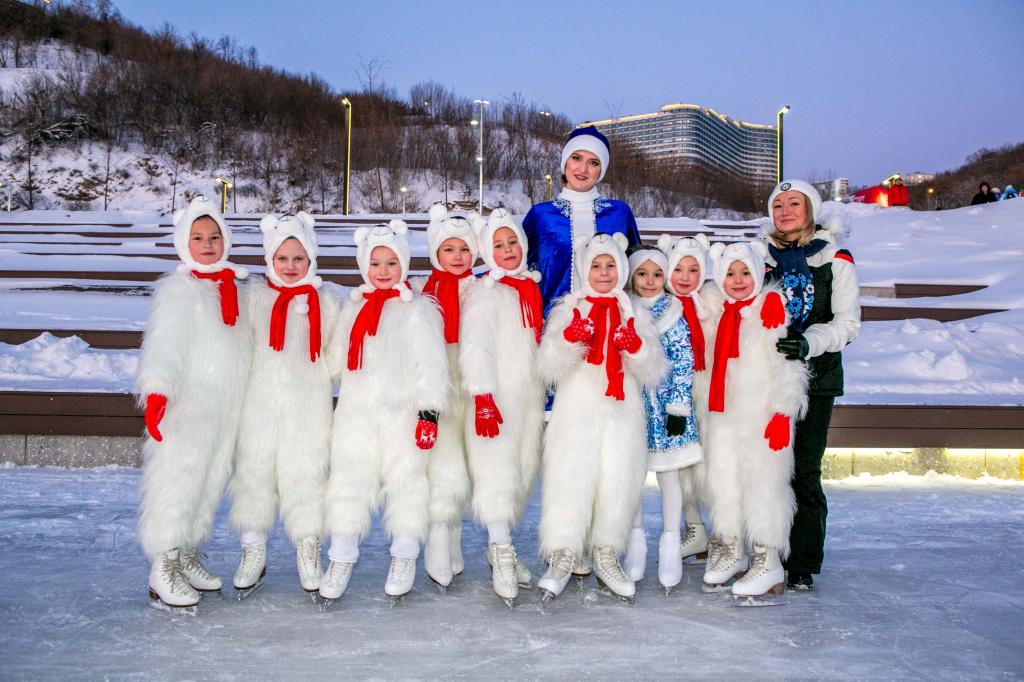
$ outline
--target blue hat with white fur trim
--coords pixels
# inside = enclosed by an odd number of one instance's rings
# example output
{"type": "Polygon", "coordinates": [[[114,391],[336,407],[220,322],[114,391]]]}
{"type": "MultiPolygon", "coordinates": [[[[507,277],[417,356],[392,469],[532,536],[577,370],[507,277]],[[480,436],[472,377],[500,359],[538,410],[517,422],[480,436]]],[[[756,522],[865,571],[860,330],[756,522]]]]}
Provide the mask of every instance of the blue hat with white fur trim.
{"type": "Polygon", "coordinates": [[[601,165],[600,174],[598,181],[602,180],[606,172],[610,157],[610,145],[606,136],[599,131],[595,126],[585,126],[574,130],[570,135],[561,155],[561,169],[564,174],[566,162],[575,151],[588,151],[598,157],[601,165]]]}

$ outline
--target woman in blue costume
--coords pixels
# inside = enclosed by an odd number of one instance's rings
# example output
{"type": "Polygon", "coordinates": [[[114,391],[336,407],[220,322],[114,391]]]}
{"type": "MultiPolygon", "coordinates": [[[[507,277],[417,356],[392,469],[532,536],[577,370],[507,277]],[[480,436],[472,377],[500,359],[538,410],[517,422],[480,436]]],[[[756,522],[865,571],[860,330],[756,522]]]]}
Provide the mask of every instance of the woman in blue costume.
{"type": "Polygon", "coordinates": [[[603,179],[608,166],[610,150],[607,138],[592,125],[574,130],[562,151],[561,160],[563,189],[555,200],[534,205],[524,218],[523,226],[529,245],[528,266],[542,274],[540,285],[546,317],[553,302],[566,293],[578,289],[573,261],[572,239],[580,233],[590,237],[597,233],[624,233],[631,247],[640,246],[640,237],[635,219],[627,203],[602,197],[594,186],[603,179]]]}

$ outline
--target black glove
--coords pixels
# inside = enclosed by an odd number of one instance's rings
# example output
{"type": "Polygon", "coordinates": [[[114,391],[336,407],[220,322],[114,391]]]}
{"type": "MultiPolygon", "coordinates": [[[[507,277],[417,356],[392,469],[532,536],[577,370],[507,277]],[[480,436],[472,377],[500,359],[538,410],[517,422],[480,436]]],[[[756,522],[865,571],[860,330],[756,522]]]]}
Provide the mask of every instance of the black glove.
{"type": "Polygon", "coordinates": [[[686,417],[682,416],[668,414],[665,421],[667,434],[670,436],[680,436],[684,434],[686,429],[686,417]]]}
{"type": "Polygon", "coordinates": [[[426,421],[437,425],[439,415],[437,411],[429,410],[421,410],[418,414],[418,419],[426,421]]]}
{"type": "Polygon", "coordinates": [[[790,360],[802,360],[806,358],[809,352],[809,345],[804,335],[798,332],[789,331],[786,337],[777,341],[776,346],[777,350],[790,360]]]}

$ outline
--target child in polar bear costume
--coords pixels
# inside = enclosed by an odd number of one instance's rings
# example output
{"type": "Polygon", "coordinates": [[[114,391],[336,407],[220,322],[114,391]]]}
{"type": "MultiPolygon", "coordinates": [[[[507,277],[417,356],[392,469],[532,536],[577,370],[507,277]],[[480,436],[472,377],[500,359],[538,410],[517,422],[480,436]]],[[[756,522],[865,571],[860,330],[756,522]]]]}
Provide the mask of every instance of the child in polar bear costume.
{"type": "Polygon", "coordinates": [[[406,281],[410,259],[406,223],[393,219],[389,224],[356,230],[357,262],[365,283],[352,291],[339,316],[327,354],[329,367],[339,368],[340,388],[331,437],[331,464],[326,501],[326,531],[331,534],[330,565],[321,580],[320,595],[326,599],[337,599],[344,593],[359,555],[358,541],[369,532],[372,513],[384,500],[384,527],[392,538],[390,567],[384,591],[395,598],[405,595],[412,587],[420,545],[427,535],[429,515],[428,461],[437,436],[438,415],[449,407],[450,387],[441,316],[433,299],[412,292],[406,281]]]}
{"type": "Polygon", "coordinates": [[[762,290],[767,249],[762,241],[711,245],[712,276],[717,288],[704,294],[710,315],[705,322],[706,362],[711,371],[699,373],[696,392],[705,453],[703,487],[713,533],[704,578],[706,590],[723,589],[729,580],[746,571],[732,586],[733,595],[746,597],[781,592],[784,580],[781,558],[788,553],[788,538],[796,503],[789,483],[793,472],[792,428],[806,407],[807,372],[802,363],[789,362],[776,349],[776,342],[786,335],[787,312],[778,289],[762,290]],[[747,546],[752,547],[754,559],[748,563],[747,546]]]}
{"type": "Polygon", "coordinates": [[[219,591],[222,582],[199,562],[197,548],[211,532],[213,518],[229,476],[243,394],[250,363],[252,344],[244,311],[239,311],[236,278],[246,278],[247,271],[226,261],[231,244],[231,232],[211,201],[201,195],[174,215],[173,244],[182,263],[157,283],[143,340],[135,386],[150,436],[143,446],[139,540],[152,565],[149,580],[150,599],[156,605],[189,609],[198,603],[198,591],[219,591]]]}
{"type": "Polygon", "coordinates": [[[623,289],[628,277],[625,236],[602,234],[576,239],[575,261],[582,290],[568,294],[550,311],[538,355],[538,368],[542,377],[557,389],[544,440],[540,545],[549,567],[538,584],[546,600],[561,594],[581,553],[590,552],[598,579],[618,596],[632,600],[636,586],[622,571],[619,561],[642,491],[647,467],[646,424],[642,387],[656,386],[667,368],[651,320],[645,310],[635,311],[623,289]]]}
{"type": "Polygon", "coordinates": [[[480,283],[468,289],[463,304],[459,363],[467,404],[465,428],[474,515],[488,530],[488,561],[492,570],[492,584],[496,593],[511,604],[521,587],[529,587],[533,576],[517,557],[510,530],[519,519],[531,493],[539,461],[544,411],[544,389],[536,371],[536,356],[543,323],[543,302],[538,284],[539,274],[526,269],[528,246],[521,226],[506,209],[495,209],[486,220],[478,218],[473,222],[481,255],[490,270],[480,283]]]}
{"type": "Polygon", "coordinates": [[[316,274],[317,243],[312,216],[302,211],[295,215],[265,216],[260,224],[267,268],[267,280],[251,283],[242,302],[254,340],[253,361],[243,407],[233,475],[229,485],[232,502],[230,518],[241,538],[242,557],[232,583],[243,594],[259,585],[266,571],[267,539],[279,507],[285,530],[297,550],[297,564],[301,586],[309,593],[318,590],[322,570],[320,561],[324,495],[326,486],[332,411],[332,381],[322,350],[332,345],[329,335],[338,316],[339,302],[321,289],[322,279],[316,274]]]}
{"type": "Polygon", "coordinates": [[[436,204],[430,209],[427,233],[427,247],[432,269],[429,277],[417,277],[410,280],[413,289],[436,299],[442,313],[448,363],[452,384],[451,406],[439,416],[437,442],[427,465],[430,488],[430,525],[424,556],[427,574],[439,586],[445,589],[464,568],[461,547],[461,532],[462,520],[469,493],[469,476],[466,460],[466,440],[464,430],[467,406],[461,385],[459,366],[459,345],[462,328],[462,303],[468,292],[478,284],[472,273],[472,267],[478,256],[477,241],[470,222],[477,214],[466,217],[450,214],[444,205],[436,204]]]}

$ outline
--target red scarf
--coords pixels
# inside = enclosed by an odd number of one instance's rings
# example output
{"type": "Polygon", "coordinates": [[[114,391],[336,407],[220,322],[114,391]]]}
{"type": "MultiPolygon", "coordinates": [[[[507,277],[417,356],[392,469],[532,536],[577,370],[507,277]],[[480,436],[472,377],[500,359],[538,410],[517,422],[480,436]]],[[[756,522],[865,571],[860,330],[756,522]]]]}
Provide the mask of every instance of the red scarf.
{"type": "Polygon", "coordinates": [[[740,310],[749,305],[756,299],[752,298],[734,303],[725,302],[722,316],[719,322],[716,334],[709,402],[709,411],[724,412],[726,370],[729,358],[739,358],[739,336],[741,319],[740,310]]]}
{"type": "Polygon", "coordinates": [[[705,340],[701,326],[692,297],[688,296],[677,296],[682,305],[683,311],[683,315],[689,327],[691,344],[694,356],[694,371],[702,371],[706,368],[705,363],[705,340]]]}
{"type": "Polygon", "coordinates": [[[463,279],[472,275],[471,269],[461,275],[454,275],[443,270],[433,269],[423,289],[423,293],[434,297],[440,305],[444,321],[444,334],[446,343],[457,343],[459,339],[459,322],[460,312],[459,289],[459,280],[463,279]]]}
{"type": "Polygon", "coordinates": [[[585,299],[592,304],[588,317],[594,324],[595,334],[586,344],[588,348],[587,361],[591,364],[605,364],[608,383],[605,395],[620,400],[624,400],[622,360],[619,349],[615,347],[612,341],[613,332],[621,325],[621,316],[618,306],[618,300],[614,297],[589,297],[585,299]]]}
{"type": "Polygon", "coordinates": [[[377,331],[384,304],[390,299],[398,297],[400,292],[397,288],[387,289],[375,289],[370,293],[364,293],[363,296],[366,301],[357,316],[350,334],[347,366],[350,371],[355,371],[362,368],[363,343],[366,335],[375,336],[377,331]]]}
{"type": "Polygon", "coordinates": [[[543,306],[542,296],[539,287],[535,281],[528,277],[520,278],[505,276],[499,282],[512,288],[518,292],[522,322],[524,328],[533,328],[535,333],[535,339],[539,343],[541,335],[543,320],[542,310],[543,306]]]}
{"type": "Polygon", "coordinates": [[[222,317],[224,324],[230,326],[235,326],[239,313],[237,290],[234,271],[229,268],[225,268],[215,273],[204,273],[194,270],[190,271],[195,278],[217,281],[219,291],[222,317]]]}
{"type": "Polygon", "coordinates": [[[315,288],[308,284],[296,287],[279,287],[268,280],[268,285],[280,294],[273,305],[270,323],[269,344],[276,352],[284,349],[288,307],[291,300],[298,295],[307,294],[309,331],[309,344],[310,360],[315,363],[321,351],[321,333],[320,310],[318,294],[315,288]]]}

